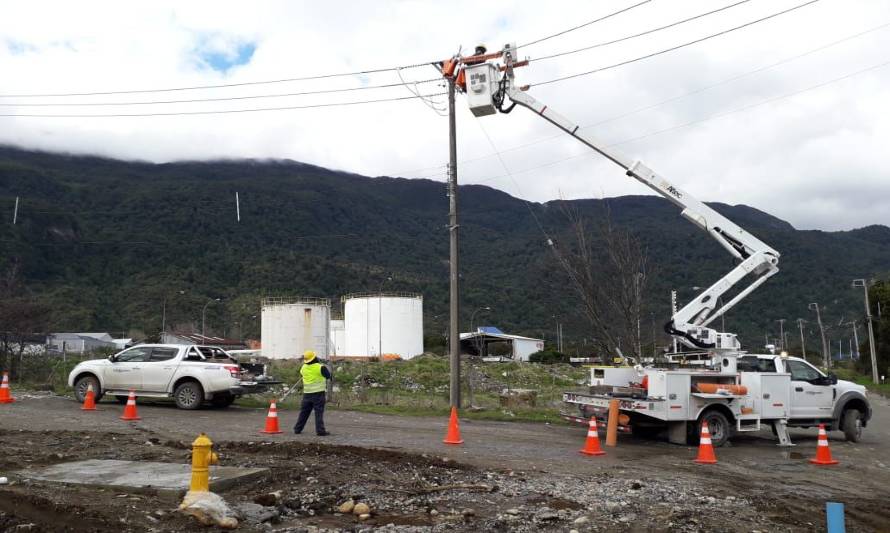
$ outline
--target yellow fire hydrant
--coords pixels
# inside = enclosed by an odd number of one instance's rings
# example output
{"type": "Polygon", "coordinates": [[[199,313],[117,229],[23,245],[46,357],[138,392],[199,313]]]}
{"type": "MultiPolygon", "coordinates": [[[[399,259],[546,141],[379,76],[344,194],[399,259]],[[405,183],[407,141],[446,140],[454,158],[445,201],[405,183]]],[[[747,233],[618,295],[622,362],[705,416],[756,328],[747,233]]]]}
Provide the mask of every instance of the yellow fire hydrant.
{"type": "Polygon", "coordinates": [[[192,458],[192,471],[190,487],[190,491],[198,491],[205,492],[209,491],[209,466],[218,463],[218,455],[211,450],[213,442],[202,432],[193,443],[192,458]]]}

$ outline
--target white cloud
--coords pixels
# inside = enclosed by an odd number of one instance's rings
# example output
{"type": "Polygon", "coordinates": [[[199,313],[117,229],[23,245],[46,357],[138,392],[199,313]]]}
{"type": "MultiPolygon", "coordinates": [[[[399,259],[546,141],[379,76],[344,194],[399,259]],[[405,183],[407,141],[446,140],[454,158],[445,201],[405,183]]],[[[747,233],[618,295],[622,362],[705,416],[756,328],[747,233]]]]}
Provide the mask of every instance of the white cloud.
{"type": "MultiPolygon", "coordinates": [[[[0,29],[0,94],[118,90],[234,83],[392,66],[441,58],[484,41],[492,48],[509,41],[522,43],[631,4],[625,1],[528,3],[524,2],[281,2],[250,4],[231,2],[21,2],[5,4],[0,29]],[[219,73],[194,59],[198,47],[233,58],[246,42],[257,45],[249,63],[219,73]]],[[[718,118],[709,117],[809,87],[885,61],[890,38],[890,27],[724,85],[589,129],[610,144],[696,121],[700,123],[651,136],[620,146],[703,200],[748,204],[775,214],[802,228],[843,229],[875,223],[890,224],[890,182],[887,178],[890,104],[883,95],[890,79],[890,67],[878,69],[814,90],[718,118]]],[[[368,175],[429,176],[441,171],[447,159],[447,120],[415,100],[348,107],[225,115],[86,119],[0,118],[0,143],[154,161],[224,157],[287,158],[368,175]]],[[[824,0],[787,15],[684,49],[610,71],[531,89],[534,96],[582,125],[592,124],[750,71],[890,21],[890,6],[878,0],[852,3],[824,0]]],[[[459,152],[461,183],[484,183],[536,201],[648,193],[645,188],[526,110],[476,120],[461,106],[459,113],[459,152]],[[505,173],[481,128],[485,128],[515,177],[499,177],[505,173]],[[519,150],[508,149],[552,136],[557,138],[519,150]]],[[[541,81],[596,68],[681,43],[798,4],[788,0],[761,2],[755,0],[711,17],[617,45],[532,64],[519,72],[523,82],[541,81]]],[[[656,1],[621,16],[522,50],[533,58],[626,35],[718,7],[703,0],[679,3],[656,1]]],[[[405,87],[349,93],[236,101],[139,106],[64,108],[0,107],[10,113],[82,113],[201,110],[285,106],[411,95],[405,87]]],[[[399,82],[393,72],[299,83],[181,92],[83,97],[50,101],[122,102],[281,93],[399,82]]],[[[404,71],[411,81],[437,77],[432,67],[404,71]]],[[[438,82],[418,86],[424,92],[441,92],[438,82]]]]}

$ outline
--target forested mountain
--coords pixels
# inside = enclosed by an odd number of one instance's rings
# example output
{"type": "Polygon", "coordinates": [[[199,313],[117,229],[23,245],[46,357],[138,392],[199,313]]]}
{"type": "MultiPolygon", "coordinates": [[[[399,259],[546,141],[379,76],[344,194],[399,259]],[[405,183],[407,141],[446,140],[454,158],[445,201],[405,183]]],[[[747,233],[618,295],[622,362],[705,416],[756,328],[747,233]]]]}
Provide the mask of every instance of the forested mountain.
{"type": "MultiPolygon", "coordinates": [[[[442,333],[447,323],[448,267],[447,201],[444,183],[385,177],[369,178],[289,161],[226,161],[155,164],[33,152],[0,146],[0,273],[19,264],[27,292],[52,308],[52,330],[158,332],[165,297],[168,323],[200,323],[201,308],[211,297],[223,300],[206,308],[208,327],[219,333],[257,335],[259,298],[264,295],[295,295],[332,297],[356,291],[403,290],[424,293],[426,334],[442,333]],[[240,193],[241,222],[236,221],[234,192],[240,193]],[[14,200],[20,196],[17,224],[12,224],[14,200]]],[[[462,275],[464,329],[474,308],[492,306],[491,313],[477,313],[477,323],[497,325],[508,331],[552,339],[557,316],[571,339],[583,340],[586,331],[576,301],[531,212],[558,242],[570,242],[563,201],[531,205],[485,185],[460,187],[462,275]]],[[[726,329],[740,333],[744,346],[761,347],[765,331],[778,337],[777,319],[786,318],[791,340],[798,338],[794,319],[816,320],[806,305],[815,301],[823,305],[826,325],[862,316],[862,291],[850,289],[850,280],[890,272],[890,227],[874,226],[846,232],[800,231],[780,219],[747,206],[711,205],[781,252],[780,272],[728,315],[726,329]]],[[[606,202],[613,222],[641,237],[660,272],[649,290],[649,323],[643,325],[643,342],[667,319],[670,288],[677,288],[681,302],[694,295],[692,287],[709,285],[733,267],[733,260],[715,242],[679,216],[677,208],[656,196],[627,197],[565,202],[586,218],[601,220],[606,202]]],[[[833,339],[849,338],[848,327],[829,331],[833,339]]],[[[816,349],[816,335],[807,344],[816,349]]]]}

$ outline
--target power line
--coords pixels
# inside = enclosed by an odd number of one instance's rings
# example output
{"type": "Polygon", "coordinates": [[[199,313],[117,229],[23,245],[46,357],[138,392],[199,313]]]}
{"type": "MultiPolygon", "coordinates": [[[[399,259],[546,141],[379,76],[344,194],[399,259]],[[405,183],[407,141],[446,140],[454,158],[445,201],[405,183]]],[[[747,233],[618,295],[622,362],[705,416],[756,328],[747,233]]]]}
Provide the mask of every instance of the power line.
{"type": "Polygon", "coordinates": [[[599,43],[569,51],[561,52],[533,59],[534,62],[547,60],[614,44],[626,41],[667,29],[717,13],[721,12],[748,2],[752,0],[741,0],[735,3],[716,9],[690,17],[665,25],[634,34],[612,40],[599,43]]]}
{"type": "MultiPolygon", "coordinates": [[[[666,104],[683,99],[744,78],[782,65],[880,30],[890,27],[890,22],[886,22],[859,32],[852,34],[798,54],[790,56],[776,62],[726,78],[711,84],[650,104],[617,114],[590,124],[583,125],[579,129],[583,130],[612,122],[645,111],[651,110],[666,104]]],[[[557,134],[501,150],[501,154],[524,149],[534,145],[558,139],[564,138],[564,134],[557,134]]],[[[492,153],[482,156],[460,160],[461,164],[472,163],[494,157],[497,153],[492,153]]],[[[406,173],[418,172],[439,167],[424,167],[405,172],[406,173]]]]}
{"type": "MultiPolygon", "coordinates": [[[[886,67],[890,64],[890,60],[855,71],[836,78],[751,104],[715,114],[674,126],[655,131],[642,135],[626,139],[607,145],[609,147],[619,146],[664,133],[681,129],[751,109],[814,90],[875,70],[886,67]]],[[[577,155],[562,158],[514,172],[510,175],[504,174],[473,180],[473,184],[476,184],[499,180],[517,174],[525,173],[556,165],[568,161],[598,155],[594,152],[585,152],[577,155]]]]}
{"type": "Polygon", "coordinates": [[[0,94],[0,98],[32,98],[55,97],[90,96],[126,94],[139,94],[225,88],[275,84],[326,79],[398,71],[428,66],[437,62],[433,61],[395,67],[361,70],[357,71],[278,79],[273,80],[255,81],[223,84],[190,86],[167,88],[122,90],[66,93],[42,93],[0,94]]]}
{"type": "Polygon", "coordinates": [[[530,84],[530,86],[539,86],[568,80],[612,69],[648,59],[718,37],[791,12],[815,3],[820,0],[809,0],[809,1],[752,21],[700,38],[672,47],[603,67],[580,73],[560,77],[545,81],[530,84]]]}
{"type": "MultiPolygon", "coordinates": [[[[299,92],[226,97],[166,100],[139,101],[121,102],[81,102],[65,103],[61,102],[17,103],[0,102],[0,107],[51,107],[100,106],[124,106],[147,105],[192,103],[247,100],[255,99],[274,98],[350,92],[365,90],[400,87],[406,85],[406,82],[394,83],[335,89],[325,89],[299,92]]],[[[413,82],[409,82],[413,85],[423,84],[442,81],[440,77],[413,82]]]]}
{"type": "Polygon", "coordinates": [[[168,112],[140,113],[85,114],[0,114],[0,117],[41,118],[104,118],[137,117],[172,116],[231,114],[272,111],[281,111],[358,105],[419,99],[444,95],[446,93],[436,93],[421,95],[359,101],[292,106],[221,110],[168,112]]]}
{"type": "Polygon", "coordinates": [[[653,0],[644,0],[638,3],[598,18],[553,34],[538,39],[521,45],[517,48],[527,47],[568,33],[591,25],[613,17],[631,10],[635,8],[651,2],[653,0]]]}

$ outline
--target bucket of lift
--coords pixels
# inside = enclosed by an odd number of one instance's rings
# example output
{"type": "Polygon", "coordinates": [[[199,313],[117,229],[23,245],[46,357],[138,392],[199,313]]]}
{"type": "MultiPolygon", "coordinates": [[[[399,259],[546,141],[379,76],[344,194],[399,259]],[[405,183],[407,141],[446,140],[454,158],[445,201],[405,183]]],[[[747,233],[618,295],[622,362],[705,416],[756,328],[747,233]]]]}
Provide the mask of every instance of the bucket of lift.
{"type": "Polygon", "coordinates": [[[464,69],[466,84],[467,103],[474,116],[479,117],[495,114],[497,110],[494,101],[494,95],[498,92],[499,78],[499,73],[497,68],[494,64],[485,62],[473,65],[466,65],[464,69]]]}

